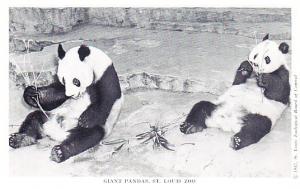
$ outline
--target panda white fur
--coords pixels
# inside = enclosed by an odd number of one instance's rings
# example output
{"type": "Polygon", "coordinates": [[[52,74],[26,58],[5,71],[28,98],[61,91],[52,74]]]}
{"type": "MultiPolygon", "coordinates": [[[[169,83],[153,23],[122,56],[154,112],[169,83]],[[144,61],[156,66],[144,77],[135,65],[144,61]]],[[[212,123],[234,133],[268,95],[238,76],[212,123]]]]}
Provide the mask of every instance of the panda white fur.
{"type": "Polygon", "coordinates": [[[240,149],[257,142],[269,132],[288,105],[290,92],[289,77],[289,73],[285,55],[288,51],[288,46],[285,42],[279,45],[275,42],[268,39],[268,35],[266,35],[263,41],[253,48],[249,55],[248,60],[243,62],[237,70],[233,84],[229,89],[214,102],[202,101],[194,105],[187,118],[180,128],[181,132],[188,134],[201,131],[208,127],[220,128],[225,131],[230,131],[235,133],[231,141],[231,147],[236,150],[240,149]]]}
{"type": "Polygon", "coordinates": [[[34,107],[38,108],[37,99],[41,106],[46,111],[47,117],[42,111],[38,110],[29,114],[21,126],[18,133],[12,134],[9,140],[9,145],[14,148],[30,145],[36,143],[36,141],[46,135],[55,140],[61,143],[53,147],[51,154],[51,159],[57,162],[61,162],[90,148],[96,145],[105,137],[109,135],[118,118],[121,109],[123,98],[117,74],[110,58],[100,50],[94,47],[82,45],[71,49],[66,53],[60,44],[58,50],[58,56],[59,58],[57,72],[57,81],[47,86],[36,88],[32,86],[27,87],[24,92],[24,99],[26,103],[34,107]]]}

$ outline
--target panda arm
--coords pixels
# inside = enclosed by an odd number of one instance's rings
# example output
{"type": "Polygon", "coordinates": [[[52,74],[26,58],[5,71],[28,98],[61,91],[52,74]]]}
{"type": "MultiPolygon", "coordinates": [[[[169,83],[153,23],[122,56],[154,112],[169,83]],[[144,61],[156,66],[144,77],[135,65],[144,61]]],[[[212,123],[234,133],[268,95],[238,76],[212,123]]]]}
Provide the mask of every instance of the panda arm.
{"type": "Polygon", "coordinates": [[[109,115],[113,105],[114,104],[108,101],[100,101],[102,102],[97,102],[90,105],[81,115],[78,121],[78,126],[81,127],[87,128],[91,128],[97,125],[104,126],[109,115]]]}
{"type": "Polygon", "coordinates": [[[95,83],[94,85],[90,86],[87,90],[90,96],[91,102],[90,106],[82,113],[80,117],[78,122],[78,126],[82,127],[89,128],[99,125],[101,126],[105,125],[106,121],[110,114],[113,106],[116,101],[121,97],[121,91],[118,77],[114,68],[111,64],[104,73],[100,80],[95,83]]]}
{"type": "Polygon", "coordinates": [[[23,96],[26,103],[31,106],[37,108],[39,108],[37,101],[37,99],[39,103],[44,110],[49,111],[55,109],[68,99],[68,98],[65,94],[65,87],[58,81],[55,82],[47,86],[38,87],[37,90],[34,86],[30,86],[25,89],[23,96]]]}
{"type": "Polygon", "coordinates": [[[282,65],[282,67],[275,71],[275,72],[268,74],[262,74],[260,81],[258,81],[258,85],[261,87],[265,88],[265,89],[264,93],[267,98],[281,102],[285,104],[287,104],[289,100],[290,89],[289,80],[289,73],[287,69],[285,69],[282,65]]]}
{"type": "Polygon", "coordinates": [[[240,65],[236,72],[236,74],[232,85],[238,85],[246,82],[246,80],[250,77],[253,70],[253,69],[249,62],[247,61],[243,61],[240,65]]]}

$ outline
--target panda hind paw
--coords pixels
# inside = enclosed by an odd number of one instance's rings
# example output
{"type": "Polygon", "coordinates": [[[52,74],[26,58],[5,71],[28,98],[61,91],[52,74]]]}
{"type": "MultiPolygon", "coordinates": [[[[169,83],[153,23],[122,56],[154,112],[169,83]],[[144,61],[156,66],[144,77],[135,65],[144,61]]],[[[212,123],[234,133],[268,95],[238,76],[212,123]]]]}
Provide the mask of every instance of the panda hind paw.
{"type": "Polygon", "coordinates": [[[55,162],[60,163],[66,160],[65,156],[60,145],[57,145],[53,147],[51,151],[51,154],[50,159],[55,162]]]}
{"type": "Polygon", "coordinates": [[[232,149],[237,150],[241,149],[242,147],[241,142],[242,142],[241,138],[237,136],[233,136],[231,139],[230,146],[232,149]]]}
{"type": "Polygon", "coordinates": [[[31,145],[32,144],[36,143],[36,140],[34,138],[27,135],[23,133],[14,133],[10,135],[9,140],[9,146],[16,149],[17,148],[18,148],[31,145]]]}
{"type": "Polygon", "coordinates": [[[183,122],[180,126],[180,131],[185,134],[190,134],[198,132],[201,132],[204,128],[200,126],[195,125],[187,122],[183,122]]]}

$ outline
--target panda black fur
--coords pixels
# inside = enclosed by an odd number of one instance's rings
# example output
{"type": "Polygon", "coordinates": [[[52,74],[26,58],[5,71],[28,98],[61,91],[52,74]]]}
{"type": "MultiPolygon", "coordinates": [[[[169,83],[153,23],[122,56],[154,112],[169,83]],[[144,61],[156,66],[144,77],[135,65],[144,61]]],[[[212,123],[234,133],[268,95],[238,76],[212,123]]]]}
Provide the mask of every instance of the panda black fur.
{"type": "Polygon", "coordinates": [[[96,145],[105,137],[109,135],[119,115],[123,99],[117,74],[110,58],[100,50],[94,47],[88,47],[84,45],[70,49],[66,53],[60,44],[58,50],[59,61],[56,78],[56,81],[48,86],[38,87],[37,90],[32,85],[26,88],[23,96],[26,103],[33,107],[38,108],[37,99],[41,107],[46,111],[47,117],[41,110],[37,110],[29,114],[21,125],[18,133],[13,133],[9,139],[9,145],[13,148],[17,148],[34,144],[45,135],[61,143],[53,147],[51,154],[51,159],[57,162],[61,162],[90,148],[96,145]]]}
{"type": "Polygon", "coordinates": [[[289,46],[284,42],[279,45],[273,41],[270,41],[267,34],[261,43],[258,44],[250,53],[247,61],[242,62],[237,70],[233,84],[229,89],[214,102],[205,101],[201,101],[193,106],[184,123],[180,127],[180,131],[187,134],[199,132],[208,127],[220,128],[225,131],[231,131],[235,133],[231,140],[231,147],[236,150],[243,148],[257,142],[270,131],[272,127],[288,105],[290,92],[289,75],[289,71],[286,62],[285,55],[288,51],[289,46]]]}

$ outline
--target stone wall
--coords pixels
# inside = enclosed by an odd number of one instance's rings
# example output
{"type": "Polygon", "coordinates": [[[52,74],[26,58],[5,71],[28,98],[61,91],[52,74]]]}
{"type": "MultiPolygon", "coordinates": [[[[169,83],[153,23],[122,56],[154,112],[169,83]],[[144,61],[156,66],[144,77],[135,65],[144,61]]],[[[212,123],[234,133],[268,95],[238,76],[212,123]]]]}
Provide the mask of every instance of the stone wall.
{"type": "Polygon", "coordinates": [[[91,23],[94,23],[109,26],[118,26],[146,28],[155,28],[165,23],[170,23],[170,24],[174,22],[179,23],[213,23],[220,22],[224,23],[237,22],[246,22],[250,23],[265,22],[290,22],[290,9],[239,9],[217,8],[89,8],[89,19],[91,23]]]}
{"type": "Polygon", "coordinates": [[[76,26],[82,24],[87,23],[89,19],[88,12],[88,8],[9,8],[9,27],[10,33],[24,33],[28,34],[47,33],[59,33],[66,32],[72,30],[76,26]]]}
{"type": "Polygon", "coordinates": [[[252,23],[251,24],[274,22],[291,23],[291,13],[290,9],[250,9],[228,8],[10,8],[9,28],[11,33],[24,33],[28,34],[51,33],[60,33],[70,31],[75,27],[86,23],[106,26],[121,27],[133,27],[151,29],[184,30],[194,30],[208,32],[238,32],[238,27],[242,24],[252,23]]]}

